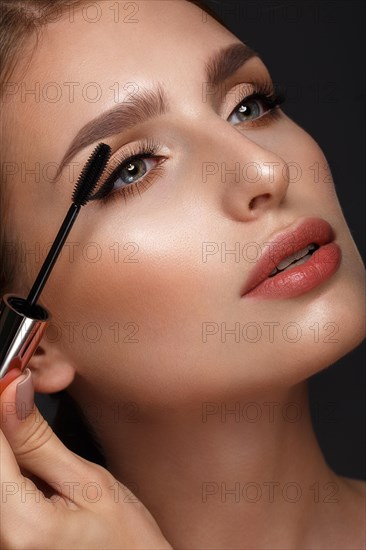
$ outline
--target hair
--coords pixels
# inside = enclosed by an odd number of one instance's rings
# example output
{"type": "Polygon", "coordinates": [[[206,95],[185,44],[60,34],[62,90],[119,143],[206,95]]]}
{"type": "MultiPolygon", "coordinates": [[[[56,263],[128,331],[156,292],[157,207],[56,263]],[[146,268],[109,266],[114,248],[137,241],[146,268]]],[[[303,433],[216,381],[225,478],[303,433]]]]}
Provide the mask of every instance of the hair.
{"type": "MultiPolygon", "coordinates": [[[[0,0],[0,100],[4,109],[3,97],[6,84],[10,81],[18,62],[23,54],[27,51],[27,61],[25,69],[29,66],[33,53],[37,46],[42,28],[53,21],[59,20],[69,9],[80,9],[86,4],[90,3],[89,0],[0,0]]],[[[9,210],[9,194],[6,189],[5,167],[4,160],[7,151],[6,138],[6,132],[4,126],[4,116],[1,120],[1,134],[2,138],[0,164],[1,168],[0,179],[0,299],[6,292],[15,291],[15,285],[22,286],[26,267],[17,261],[20,248],[16,235],[10,235],[9,210]],[[9,248],[10,242],[14,245],[9,248]]],[[[214,12],[210,7],[200,0],[185,0],[191,3],[195,4],[227,28],[225,24],[214,12]]]]}

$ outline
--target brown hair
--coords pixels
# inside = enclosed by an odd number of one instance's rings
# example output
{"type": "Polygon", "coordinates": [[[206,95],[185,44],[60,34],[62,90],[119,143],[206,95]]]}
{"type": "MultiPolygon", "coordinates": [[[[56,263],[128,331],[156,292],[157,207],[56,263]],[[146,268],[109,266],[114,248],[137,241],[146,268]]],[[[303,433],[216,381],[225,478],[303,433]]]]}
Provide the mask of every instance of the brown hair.
{"type": "MultiPolygon", "coordinates": [[[[76,9],[89,2],[89,0],[0,0],[0,100],[2,100],[6,83],[10,80],[21,54],[30,47],[31,51],[28,57],[28,64],[31,59],[32,53],[37,46],[40,32],[43,27],[56,19],[60,19],[64,15],[66,10],[76,9]]],[[[0,179],[0,297],[9,290],[16,291],[11,286],[15,284],[15,274],[20,275],[17,269],[17,255],[9,252],[7,239],[10,239],[8,218],[9,214],[7,195],[5,191],[6,183],[3,176],[3,161],[0,157],[1,174],[0,179]]],[[[225,25],[209,6],[200,0],[185,0],[196,5],[217,20],[220,24],[225,25]]],[[[3,121],[1,119],[1,127],[2,141],[1,148],[3,153],[5,147],[3,121]]],[[[12,251],[18,251],[21,247],[13,246],[12,251]]],[[[12,244],[16,244],[16,237],[12,236],[12,244]]]]}

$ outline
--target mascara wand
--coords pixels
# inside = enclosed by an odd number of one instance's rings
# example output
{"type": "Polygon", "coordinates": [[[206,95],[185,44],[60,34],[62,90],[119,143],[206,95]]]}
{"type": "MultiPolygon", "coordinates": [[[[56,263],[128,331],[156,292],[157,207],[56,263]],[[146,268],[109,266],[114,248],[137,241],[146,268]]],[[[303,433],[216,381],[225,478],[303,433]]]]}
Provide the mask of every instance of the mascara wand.
{"type": "Polygon", "coordinates": [[[88,203],[111,155],[111,147],[101,142],[94,150],[82,171],[75,186],[72,198],[72,203],[57,234],[50,250],[26,299],[10,294],[4,295],[0,307],[0,381],[10,369],[17,368],[23,370],[33,355],[42,337],[51,316],[47,310],[36,303],[44,287],[81,208],[88,203]]]}
{"type": "Polygon", "coordinates": [[[35,304],[39,297],[57,259],[72,227],[81,208],[88,202],[105,167],[109,159],[111,150],[108,145],[102,143],[97,146],[84,167],[76,184],[72,197],[72,204],[69,209],[50,250],[32,287],[27,298],[27,302],[31,305],[35,304]]]}

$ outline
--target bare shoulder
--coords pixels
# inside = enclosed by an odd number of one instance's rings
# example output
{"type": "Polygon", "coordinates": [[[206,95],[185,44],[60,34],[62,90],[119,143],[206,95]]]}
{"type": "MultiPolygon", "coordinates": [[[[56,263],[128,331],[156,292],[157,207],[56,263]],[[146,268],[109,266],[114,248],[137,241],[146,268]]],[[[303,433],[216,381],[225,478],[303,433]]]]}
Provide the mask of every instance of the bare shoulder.
{"type": "Polygon", "coordinates": [[[344,483],[347,488],[348,486],[349,493],[351,497],[353,496],[356,500],[365,504],[366,492],[366,481],[362,480],[356,479],[340,476],[337,478],[344,483]]]}
{"type": "Polygon", "coordinates": [[[339,482],[343,486],[341,500],[343,501],[342,512],[344,520],[344,524],[348,526],[349,548],[360,549],[364,549],[366,545],[366,481],[362,480],[338,476],[339,482]]]}
{"type": "Polygon", "coordinates": [[[349,478],[346,478],[353,486],[355,490],[357,490],[364,498],[366,494],[366,481],[364,480],[357,480],[349,478]]]}
{"type": "Polygon", "coordinates": [[[332,495],[328,494],[321,504],[317,501],[315,514],[311,523],[311,527],[302,543],[301,547],[310,550],[328,550],[332,549],[343,550],[365,550],[366,546],[366,482],[333,474],[332,479],[332,495]]]}

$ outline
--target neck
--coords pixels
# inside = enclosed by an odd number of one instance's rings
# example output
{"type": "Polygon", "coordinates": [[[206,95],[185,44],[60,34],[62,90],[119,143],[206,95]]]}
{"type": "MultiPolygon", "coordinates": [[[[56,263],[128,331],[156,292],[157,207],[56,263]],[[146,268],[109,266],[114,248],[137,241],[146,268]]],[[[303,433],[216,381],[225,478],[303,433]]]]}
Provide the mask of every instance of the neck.
{"type": "Polygon", "coordinates": [[[169,542],[176,548],[242,548],[244,543],[246,548],[299,548],[308,538],[308,527],[323,524],[319,516],[326,517],[329,510],[324,505],[324,497],[330,495],[337,478],[325,462],[314,433],[309,411],[307,384],[303,383],[288,389],[254,397],[193,404],[182,410],[167,410],[152,415],[136,404],[128,410],[109,409],[105,401],[101,410],[110,412],[101,416],[93,426],[101,442],[110,472],[139,498],[153,515],[169,542]]]}

